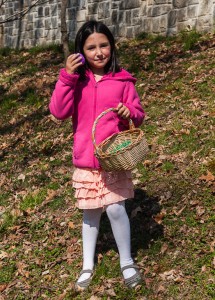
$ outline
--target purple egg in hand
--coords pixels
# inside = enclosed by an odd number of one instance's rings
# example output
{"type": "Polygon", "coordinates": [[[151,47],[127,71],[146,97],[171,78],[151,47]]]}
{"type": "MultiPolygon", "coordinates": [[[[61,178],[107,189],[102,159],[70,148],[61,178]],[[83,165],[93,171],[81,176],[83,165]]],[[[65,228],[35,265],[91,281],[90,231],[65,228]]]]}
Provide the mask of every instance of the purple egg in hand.
{"type": "Polygon", "coordinates": [[[80,53],[78,54],[80,55],[82,64],[86,63],[85,62],[85,59],[83,55],[80,53]]]}

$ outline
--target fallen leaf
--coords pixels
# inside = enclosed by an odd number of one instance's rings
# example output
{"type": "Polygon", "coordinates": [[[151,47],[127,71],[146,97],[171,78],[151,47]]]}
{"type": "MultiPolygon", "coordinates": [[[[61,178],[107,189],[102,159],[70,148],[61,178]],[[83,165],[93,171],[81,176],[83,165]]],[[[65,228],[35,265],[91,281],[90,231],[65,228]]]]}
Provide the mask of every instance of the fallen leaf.
{"type": "Polygon", "coordinates": [[[29,278],[30,272],[25,269],[29,266],[28,265],[22,262],[17,262],[16,265],[18,270],[17,271],[19,274],[27,278],[29,278]]]}
{"type": "Polygon", "coordinates": [[[206,272],[207,269],[205,265],[203,267],[202,265],[201,272],[206,272]]]}
{"type": "Polygon", "coordinates": [[[183,276],[182,272],[178,270],[172,269],[173,270],[166,271],[163,273],[158,275],[163,279],[161,280],[167,281],[171,281],[171,280],[175,282],[179,282],[183,281],[183,276]]]}
{"type": "Polygon", "coordinates": [[[7,285],[8,284],[0,284],[0,292],[2,292],[6,289],[7,285]]]}
{"type": "Polygon", "coordinates": [[[160,293],[164,293],[166,290],[164,286],[163,285],[159,285],[156,292],[159,294],[160,293]]]}
{"type": "Polygon", "coordinates": [[[11,215],[17,217],[22,216],[23,215],[23,211],[19,210],[21,209],[16,208],[11,210],[11,215]]]}
{"type": "Polygon", "coordinates": [[[8,122],[12,125],[14,125],[17,121],[14,117],[8,122]]]}
{"type": "Polygon", "coordinates": [[[0,251],[0,260],[4,260],[2,259],[9,257],[9,254],[8,253],[4,251],[0,251]]]}
{"type": "Polygon", "coordinates": [[[215,270],[215,256],[212,261],[212,266],[215,270]]]}
{"type": "Polygon", "coordinates": [[[186,129],[182,129],[181,128],[180,133],[188,135],[190,134],[190,130],[186,129]]]}
{"type": "Polygon", "coordinates": [[[160,253],[163,254],[168,250],[168,245],[165,243],[164,243],[161,248],[161,249],[160,253]]]}
{"type": "Polygon", "coordinates": [[[45,201],[46,203],[50,201],[56,196],[57,192],[58,191],[48,189],[46,199],[45,197],[45,201]]]}
{"type": "Polygon", "coordinates": [[[91,297],[86,300],[101,300],[101,298],[93,295],[91,297]]]}
{"type": "Polygon", "coordinates": [[[4,206],[0,206],[0,217],[6,210],[4,206]]]}
{"type": "Polygon", "coordinates": [[[199,201],[195,200],[191,200],[190,203],[191,206],[197,206],[199,203],[199,201]]]}
{"type": "Polygon", "coordinates": [[[205,213],[205,211],[204,207],[198,206],[197,205],[196,210],[197,216],[200,217],[205,213]]]}
{"type": "Polygon", "coordinates": [[[210,245],[210,252],[212,252],[212,254],[215,250],[215,239],[210,245]]]}
{"type": "Polygon", "coordinates": [[[17,178],[19,179],[17,180],[22,180],[24,183],[25,177],[25,175],[24,174],[20,174],[17,178]]]}
{"type": "Polygon", "coordinates": [[[48,270],[46,270],[42,272],[42,276],[49,274],[50,271],[48,270]]]}
{"type": "Polygon", "coordinates": [[[141,182],[139,178],[134,178],[136,179],[132,179],[132,181],[133,185],[137,185],[141,183],[141,182]]]}
{"type": "Polygon", "coordinates": [[[158,214],[154,216],[153,215],[153,219],[154,219],[156,223],[161,224],[165,215],[166,214],[160,213],[158,214]]]}
{"type": "Polygon", "coordinates": [[[144,167],[145,165],[146,167],[151,165],[152,163],[153,162],[149,160],[145,160],[143,163],[144,167]]]}
{"type": "Polygon", "coordinates": [[[70,229],[74,229],[75,227],[74,223],[70,221],[68,224],[68,226],[70,229]]]}
{"type": "Polygon", "coordinates": [[[114,290],[115,289],[107,289],[106,291],[107,295],[114,297],[116,296],[116,294],[114,290]]]}
{"type": "Polygon", "coordinates": [[[103,260],[103,256],[100,252],[98,255],[98,264],[101,264],[102,260],[103,260]]]}
{"type": "Polygon", "coordinates": [[[49,119],[55,123],[56,124],[60,124],[61,121],[60,121],[53,116],[54,115],[49,115],[49,119]]]}
{"type": "Polygon", "coordinates": [[[180,211],[173,210],[173,211],[176,216],[180,216],[182,212],[183,212],[186,207],[186,205],[179,210],[180,211]]]}
{"type": "Polygon", "coordinates": [[[201,180],[203,180],[207,182],[210,182],[215,180],[215,176],[210,172],[208,170],[206,175],[202,175],[202,176],[198,178],[201,180]]]}
{"type": "Polygon", "coordinates": [[[147,288],[149,288],[151,285],[153,281],[153,279],[151,278],[145,278],[145,280],[144,280],[147,288]]]}

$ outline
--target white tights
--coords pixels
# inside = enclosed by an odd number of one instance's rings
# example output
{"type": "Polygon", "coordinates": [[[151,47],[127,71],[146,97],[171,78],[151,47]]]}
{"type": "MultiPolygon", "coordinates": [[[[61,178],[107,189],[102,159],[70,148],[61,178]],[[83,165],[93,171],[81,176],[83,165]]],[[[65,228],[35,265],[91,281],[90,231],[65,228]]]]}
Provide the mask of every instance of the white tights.
{"type": "MultiPolygon", "coordinates": [[[[120,264],[121,268],[128,265],[134,263],[131,257],[130,240],[130,225],[128,217],[125,208],[125,204],[124,202],[125,201],[113,204],[107,206],[106,211],[111,224],[112,231],[118,248],[120,259],[120,264]]],[[[83,243],[83,269],[94,269],[94,260],[96,244],[99,230],[99,225],[102,212],[102,207],[97,209],[85,209],[83,213],[83,225],[82,229],[83,243]]],[[[135,274],[135,270],[132,267],[122,272],[125,279],[130,277],[135,274]]],[[[89,278],[90,274],[88,273],[84,273],[79,277],[78,282],[89,278]]]]}

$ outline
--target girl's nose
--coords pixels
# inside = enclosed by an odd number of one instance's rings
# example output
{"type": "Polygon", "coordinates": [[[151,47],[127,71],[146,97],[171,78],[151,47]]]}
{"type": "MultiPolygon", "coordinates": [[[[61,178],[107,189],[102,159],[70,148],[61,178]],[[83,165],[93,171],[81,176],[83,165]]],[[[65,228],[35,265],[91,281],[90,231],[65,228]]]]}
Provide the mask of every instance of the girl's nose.
{"type": "Polygon", "coordinates": [[[102,53],[101,48],[97,48],[97,55],[102,55],[102,53]]]}

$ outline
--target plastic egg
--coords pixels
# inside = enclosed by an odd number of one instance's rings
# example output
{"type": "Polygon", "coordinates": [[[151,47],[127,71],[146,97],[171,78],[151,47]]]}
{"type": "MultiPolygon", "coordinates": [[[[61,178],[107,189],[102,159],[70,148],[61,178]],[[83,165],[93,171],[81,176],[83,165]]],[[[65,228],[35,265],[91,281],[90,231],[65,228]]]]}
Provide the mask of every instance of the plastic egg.
{"type": "Polygon", "coordinates": [[[82,64],[86,63],[85,62],[85,59],[83,55],[80,53],[78,54],[80,55],[82,64]]]}

